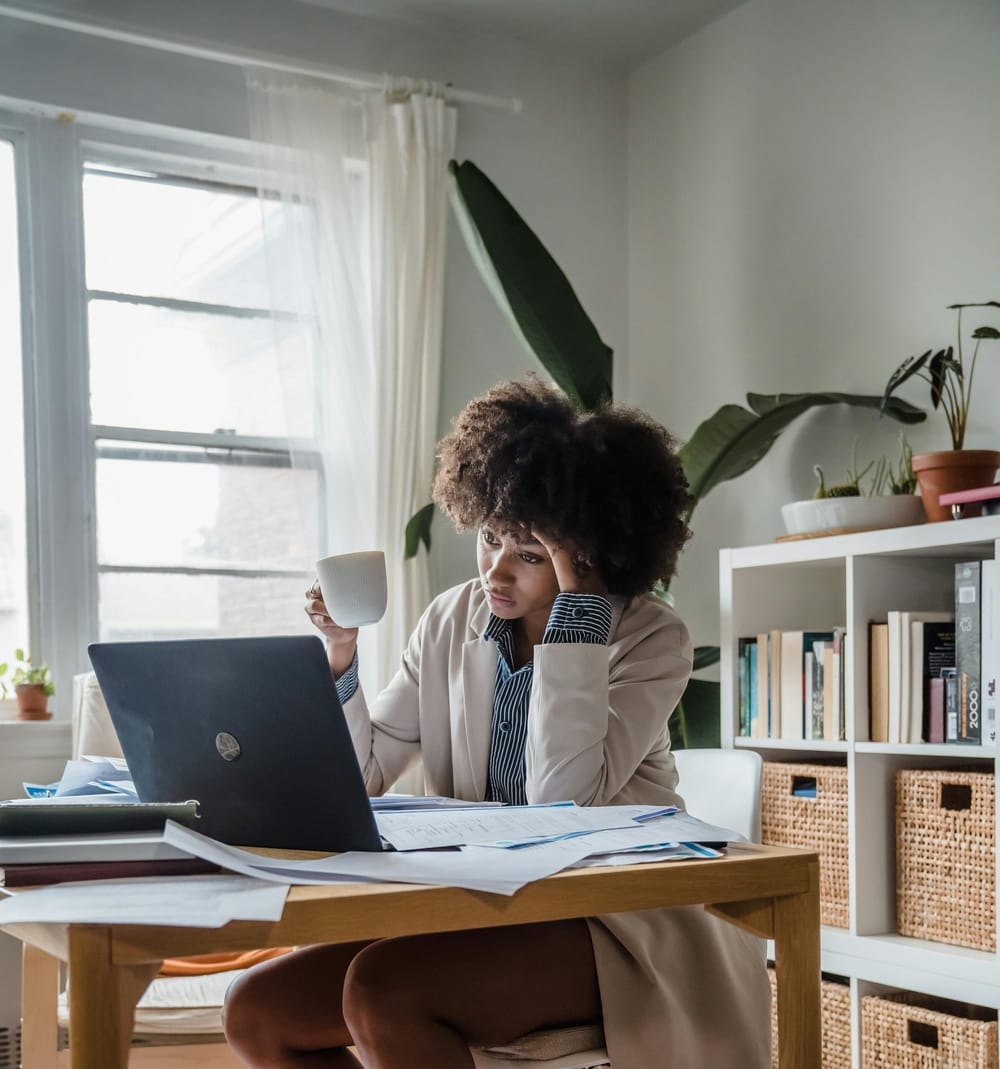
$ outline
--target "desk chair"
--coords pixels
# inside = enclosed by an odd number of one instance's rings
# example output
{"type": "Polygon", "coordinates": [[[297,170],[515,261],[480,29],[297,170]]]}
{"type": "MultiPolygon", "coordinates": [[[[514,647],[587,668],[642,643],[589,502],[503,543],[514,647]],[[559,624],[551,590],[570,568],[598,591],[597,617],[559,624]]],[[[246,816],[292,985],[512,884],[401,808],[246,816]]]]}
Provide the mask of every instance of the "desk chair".
{"type": "MultiPolygon", "coordinates": [[[[762,760],[759,754],[751,750],[694,749],[674,751],[679,778],[678,792],[684,798],[687,811],[705,822],[734,830],[753,842],[759,843],[761,836],[761,792],[762,760]]],[[[506,1046],[489,1051],[473,1050],[476,1069],[591,1069],[610,1065],[600,1025],[593,1025],[533,1033],[506,1046]]]]}

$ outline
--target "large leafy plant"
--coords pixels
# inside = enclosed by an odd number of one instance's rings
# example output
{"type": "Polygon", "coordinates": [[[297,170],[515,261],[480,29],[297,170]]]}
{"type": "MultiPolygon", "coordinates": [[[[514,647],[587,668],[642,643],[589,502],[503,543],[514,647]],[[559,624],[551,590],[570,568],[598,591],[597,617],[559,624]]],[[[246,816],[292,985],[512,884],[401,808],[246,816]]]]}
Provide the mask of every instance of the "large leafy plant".
{"type": "MultiPolygon", "coordinates": [[[[487,176],[471,162],[450,162],[451,201],[468,249],[486,284],[522,342],[553,379],[580,407],[590,410],[611,399],[613,354],[578,300],[566,276],[539,239],[487,176]]],[[[747,394],[747,407],[726,404],[701,423],[680,452],[690,492],[689,521],[699,502],[715,487],[748,471],[765,456],[784,429],[806,411],[816,407],[845,404],[879,410],[883,397],[830,392],[799,394],[747,394]]],[[[676,745],[687,746],[719,745],[719,683],[692,678],[671,724],[676,745]]],[[[433,506],[427,505],[407,525],[407,557],[417,553],[421,541],[429,548],[433,506]]],[[[885,413],[904,423],[920,422],[926,413],[893,396],[884,403],[885,413]]],[[[700,646],[695,651],[695,671],[708,667],[719,660],[718,646],[700,646]]],[[[656,592],[669,598],[665,587],[656,592]]]]}

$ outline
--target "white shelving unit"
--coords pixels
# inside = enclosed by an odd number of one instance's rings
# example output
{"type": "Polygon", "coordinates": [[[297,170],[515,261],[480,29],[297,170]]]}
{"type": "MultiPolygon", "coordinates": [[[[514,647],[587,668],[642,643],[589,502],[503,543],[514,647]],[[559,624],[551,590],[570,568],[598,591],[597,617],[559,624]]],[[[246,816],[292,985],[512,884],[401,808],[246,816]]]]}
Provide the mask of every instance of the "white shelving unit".
{"type": "Polygon", "coordinates": [[[722,745],[755,748],[765,760],[790,761],[841,760],[848,771],[849,928],[822,929],[822,970],[851,980],[853,1066],[860,1069],[860,997],[890,989],[904,989],[1000,1009],[1000,955],[900,936],[895,932],[895,770],[968,766],[996,773],[997,748],[962,745],[885,744],[869,742],[868,669],[868,622],[885,618],[886,611],[954,608],[954,562],[1000,556],[1000,516],[722,550],[720,556],[722,745]],[[846,742],[798,741],[738,737],[737,639],[771,629],[809,629],[846,625],[846,742]]]}

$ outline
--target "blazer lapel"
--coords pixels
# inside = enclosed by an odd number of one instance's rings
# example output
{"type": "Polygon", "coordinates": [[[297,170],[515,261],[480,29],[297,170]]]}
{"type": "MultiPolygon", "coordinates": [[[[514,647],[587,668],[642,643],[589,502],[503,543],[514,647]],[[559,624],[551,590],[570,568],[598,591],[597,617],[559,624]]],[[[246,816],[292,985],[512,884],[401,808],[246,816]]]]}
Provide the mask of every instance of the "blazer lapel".
{"type": "Polygon", "coordinates": [[[461,700],[455,721],[455,735],[453,742],[456,796],[484,800],[486,792],[489,745],[493,695],[498,659],[496,642],[476,638],[465,643],[462,649],[460,690],[461,700]]]}

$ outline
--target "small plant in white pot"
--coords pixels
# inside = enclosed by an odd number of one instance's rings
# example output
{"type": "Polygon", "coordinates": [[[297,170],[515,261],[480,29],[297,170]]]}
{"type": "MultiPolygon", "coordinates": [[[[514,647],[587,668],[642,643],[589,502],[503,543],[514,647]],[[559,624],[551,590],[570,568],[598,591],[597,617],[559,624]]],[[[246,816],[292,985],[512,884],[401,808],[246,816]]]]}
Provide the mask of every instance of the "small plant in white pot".
{"type": "MultiPolygon", "coordinates": [[[[55,691],[49,668],[45,663],[35,664],[30,656],[26,655],[23,649],[19,648],[14,650],[15,664],[9,686],[14,692],[17,703],[17,718],[23,720],[49,720],[53,714],[47,710],[48,699],[55,691]]],[[[5,662],[0,664],[0,697],[6,699],[8,695],[8,685],[2,680],[10,666],[5,662]]]]}
{"type": "Polygon", "coordinates": [[[853,461],[843,481],[827,487],[823,470],[818,464],[813,467],[819,484],[812,500],[793,502],[782,507],[782,517],[788,538],[905,526],[922,523],[925,517],[921,498],[915,495],[916,481],[912,468],[912,452],[905,438],[901,437],[900,456],[894,463],[884,456],[859,469],[857,459],[857,441],[854,446],[853,461]]]}

